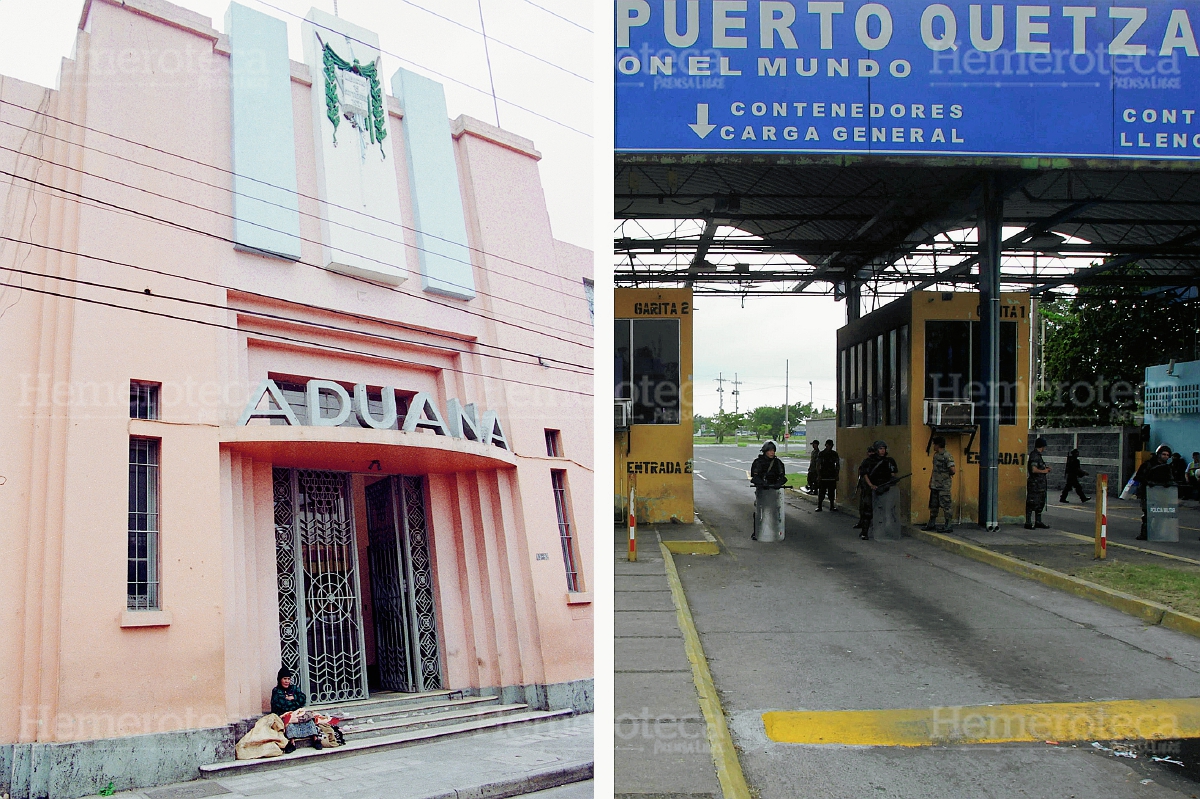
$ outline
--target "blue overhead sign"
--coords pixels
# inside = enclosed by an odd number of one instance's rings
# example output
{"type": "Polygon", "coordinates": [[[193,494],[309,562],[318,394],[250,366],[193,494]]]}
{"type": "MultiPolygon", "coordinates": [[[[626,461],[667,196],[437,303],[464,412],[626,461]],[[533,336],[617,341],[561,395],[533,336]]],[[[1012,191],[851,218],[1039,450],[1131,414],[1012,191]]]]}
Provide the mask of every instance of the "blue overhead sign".
{"type": "Polygon", "coordinates": [[[782,0],[616,0],[616,150],[625,152],[818,153],[1164,158],[1200,158],[1200,59],[1195,26],[1200,24],[1200,0],[1042,5],[892,0],[885,2],[782,0]]]}

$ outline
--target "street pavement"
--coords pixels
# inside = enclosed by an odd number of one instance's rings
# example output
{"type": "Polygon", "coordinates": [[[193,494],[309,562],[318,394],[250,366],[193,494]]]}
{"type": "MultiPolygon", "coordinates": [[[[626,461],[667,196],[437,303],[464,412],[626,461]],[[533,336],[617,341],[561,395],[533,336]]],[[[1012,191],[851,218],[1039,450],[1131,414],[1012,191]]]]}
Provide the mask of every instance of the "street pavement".
{"type": "MultiPolygon", "coordinates": [[[[749,784],[760,798],[897,796],[908,797],[1175,797],[1200,795],[1200,785],[1146,760],[1113,757],[1087,744],[986,744],[905,748],[782,744],[765,735],[762,713],[773,710],[868,710],[1043,702],[1171,699],[1200,696],[1200,640],[1159,627],[1147,627],[1131,616],[908,538],[899,542],[859,541],[851,516],[824,512],[798,497],[788,499],[786,539],[773,545],[750,541],[753,493],[745,474],[757,449],[709,446],[695,448],[696,510],[724,550],[718,557],[674,557],[749,784]]],[[[1089,532],[1083,513],[1055,507],[1047,521],[1089,532]]],[[[1118,512],[1112,538],[1120,541],[1128,533],[1118,512]]]]}
{"type": "Polygon", "coordinates": [[[461,796],[533,796],[543,799],[581,799],[594,795],[591,780],[525,794],[488,792],[480,787],[503,782],[516,791],[524,783],[536,788],[535,777],[546,772],[594,762],[593,715],[587,714],[557,720],[519,725],[384,751],[367,753],[279,769],[114,794],[125,799],[188,799],[220,795],[224,799],[255,797],[259,799],[329,799],[333,797],[353,797],[357,799],[422,799],[461,796]]]}

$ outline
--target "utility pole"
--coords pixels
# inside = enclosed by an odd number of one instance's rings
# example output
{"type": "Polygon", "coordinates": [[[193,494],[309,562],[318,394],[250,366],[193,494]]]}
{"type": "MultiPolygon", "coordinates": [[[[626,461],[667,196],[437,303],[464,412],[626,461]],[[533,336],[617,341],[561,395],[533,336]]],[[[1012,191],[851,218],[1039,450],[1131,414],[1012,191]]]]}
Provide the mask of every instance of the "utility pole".
{"type": "Polygon", "coordinates": [[[809,381],[810,389],[810,409],[814,409],[813,406],[813,385],[812,381],[809,381]]]}
{"type": "Polygon", "coordinates": [[[717,390],[719,398],[719,413],[723,414],[723,392],[724,394],[723,384],[724,380],[722,374],[724,373],[719,373],[719,376],[716,382],[718,382],[718,388],[717,390]]]}
{"type": "Polygon", "coordinates": [[[734,398],[735,404],[735,416],[738,412],[738,398],[739,392],[738,388],[739,382],[737,378],[737,374],[735,371],[735,377],[733,381],[734,388],[732,394],[734,398]]]}
{"type": "Polygon", "coordinates": [[[785,358],[785,381],[784,430],[784,448],[785,454],[788,450],[788,444],[790,437],[789,410],[789,361],[785,358]]]}

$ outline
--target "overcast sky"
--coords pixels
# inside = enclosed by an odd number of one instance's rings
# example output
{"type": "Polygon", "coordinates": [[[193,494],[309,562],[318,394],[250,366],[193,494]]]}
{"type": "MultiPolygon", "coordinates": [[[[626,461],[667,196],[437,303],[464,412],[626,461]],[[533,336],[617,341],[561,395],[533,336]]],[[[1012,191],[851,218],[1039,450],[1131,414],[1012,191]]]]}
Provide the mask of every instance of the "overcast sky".
{"type": "MultiPolygon", "coordinates": [[[[571,0],[338,0],[338,13],[348,20],[379,34],[383,51],[385,86],[400,65],[443,83],[451,118],[465,114],[496,124],[507,130],[533,140],[543,156],[540,167],[555,238],[593,249],[592,192],[593,52],[591,35],[593,3],[571,0]],[[489,56],[498,104],[491,97],[488,64],[489,56]],[[490,42],[485,54],[479,8],[490,42]]],[[[84,0],[0,0],[0,30],[4,31],[0,57],[0,73],[45,86],[55,87],[60,60],[71,53],[84,0]]],[[[243,0],[243,4],[288,22],[292,60],[303,61],[299,19],[313,6],[333,13],[334,0],[243,0]]],[[[175,4],[209,16],[220,31],[230,0],[174,0],[175,4]]]]}
{"type": "MultiPolygon", "coordinates": [[[[740,380],[739,410],[784,403],[785,360],[789,361],[790,400],[794,403],[809,401],[811,380],[814,404],[834,407],[836,382],[835,370],[836,330],[845,324],[845,304],[828,297],[803,296],[787,297],[746,297],[744,309],[740,299],[700,295],[695,298],[693,370],[695,414],[710,415],[718,410],[717,377],[722,373],[725,378],[740,380]]],[[[725,383],[725,410],[733,411],[733,383],[725,383]]]]}

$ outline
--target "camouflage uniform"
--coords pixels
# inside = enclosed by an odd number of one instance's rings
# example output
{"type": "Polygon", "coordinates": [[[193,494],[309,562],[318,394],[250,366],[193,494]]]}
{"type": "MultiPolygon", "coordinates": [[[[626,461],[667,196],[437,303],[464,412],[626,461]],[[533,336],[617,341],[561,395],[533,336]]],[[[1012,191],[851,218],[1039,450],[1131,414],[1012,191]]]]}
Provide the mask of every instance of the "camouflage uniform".
{"type": "Polygon", "coordinates": [[[1047,497],[1047,475],[1043,473],[1034,473],[1034,468],[1043,469],[1047,468],[1042,453],[1035,448],[1029,454],[1027,460],[1027,493],[1026,508],[1027,526],[1033,524],[1033,517],[1036,513],[1037,523],[1041,524],[1041,513],[1045,508],[1047,497]]]}
{"type": "Polygon", "coordinates": [[[930,497],[929,501],[930,517],[927,527],[933,527],[940,508],[944,517],[944,529],[949,528],[951,522],[952,500],[951,496],[952,478],[955,465],[953,460],[949,453],[944,450],[934,454],[932,472],[930,483],[930,497]]]}

